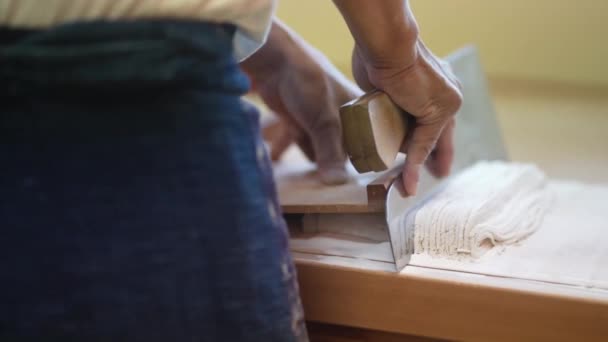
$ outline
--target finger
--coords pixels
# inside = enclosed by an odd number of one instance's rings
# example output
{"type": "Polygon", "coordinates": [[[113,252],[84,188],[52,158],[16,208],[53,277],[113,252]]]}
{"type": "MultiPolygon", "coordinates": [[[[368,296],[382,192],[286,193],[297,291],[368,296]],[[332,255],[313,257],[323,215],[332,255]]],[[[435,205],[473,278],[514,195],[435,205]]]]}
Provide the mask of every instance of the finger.
{"type": "Polygon", "coordinates": [[[313,161],[313,163],[316,159],[313,146],[310,139],[307,135],[302,132],[298,137],[296,140],[296,142],[298,146],[304,154],[308,160],[313,161]]]}
{"type": "Polygon", "coordinates": [[[320,124],[316,125],[309,132],[310,140],[312,144],[321,181],[326,184],[330,185],[343,184],[348,180],[348,173],[346,172],[345,165],[346,156],[342,144],[340,121],[336,118],[331,118],[320,124]]]}
{"type": "Polygon", "coordinates": [[[275,133],[272,139],[267,141],[269,141],[271,153],[270,153],[272,161],[278,161],[286,150],[295,142],[308,160],[313,161],[316,159],[312,143],[305,133],[298,128],[293,128],[288,130],[286,129],[275,133]]]}
{"type": "Polygon", "coordinates": [[[425,162],[427,158],[434,149],[438,139],[447,121],[443,120],[428,124],[418,124],[413,132],[412,137],[408,143],[406,160],[403,175],[403,181],[407,193],[411,195],[415,195],[417,191],[417,186],[421,167],[425,162]]]}
{"type": "Polygon", "coordinates": [[[345,167],[346,154],[343,149],[340,120],[338,116],[338,109],[335,105],[336,100],[333,93],[327,89],[327,78],[323,75],[317,75],[311,74],[309,82],[305,82],[309,86],[303,87],[301,79],[291,80],[279,90],[285,92],[282,96],[288,113],[294,118],[295,126],[301,129],[305,138],[298,137],[296,140],[303,151],[308,157],[316,162],[318,172],[321,182],[331,185],[344,183],[349,179],[345,167]],[[300,96],[293,96],[287,91],[291,89],[298,89],[300,96]],[[312,83],[319,86],[313,88],[312,83]]]}
{"type": "Polygon", "coordinates": [[[272,161],[278,161],[287,148],[290,146],[293,141],[293,137],[291,133],[289,128],[285,125],[283,125],[280,130],[279,129],[269,141],[271,153],[270,154],[272,161]]]}
{"type": "Polygon", "coordinates": [[[430,173],[437,177],[444,177],[448,175],[450,171],[454,156],[454,145],[453,139],[455,123],[454,118],[451,118],[449,122],[444,127],[433,151],[427,160],[426,165],[430,173]]]}

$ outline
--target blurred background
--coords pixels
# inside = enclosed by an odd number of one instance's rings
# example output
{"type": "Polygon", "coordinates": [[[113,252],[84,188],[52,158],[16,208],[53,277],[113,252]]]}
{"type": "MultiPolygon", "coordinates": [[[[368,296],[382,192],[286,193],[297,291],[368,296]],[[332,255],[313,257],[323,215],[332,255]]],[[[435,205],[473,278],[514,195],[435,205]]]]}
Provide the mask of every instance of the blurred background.
{"type": "MultiPolygon", "coordinates": [[[[488,74],[492,77],[553,81],[608,86],[608,0],[580,0],[575,2],[566,0],[512,0],[506,1],[460,0],[456,1],[434,0],[411,0],[411,4],[421,29],[421,36],[437,55],[444,55],[466,43],[474,43],[478,46],[488,74]]],[[[331,0],[280,0],[278,15],[312,43],[327,54],[339,67],[345,70],[349,68],[352,39],[331,0]]]]}
{"type": "MultiPolygon", "coordinates": [[[[512,159],[536,163],[552,177],[577,179],[593,182],[608,182],[608,65],[608,1],[602,0],[534,0],[487,1],[477,0],[410,0],[420,27],[422,40],[438,55],[443,56],[468,43],[478,47],[489,81],[508,150],[512,159]]],[[[280,0],[278,10],[278,16],[329,57],[341,70],[350,76],[350,59],[353,42],[347,28],[331,0],[280,0]]]]}

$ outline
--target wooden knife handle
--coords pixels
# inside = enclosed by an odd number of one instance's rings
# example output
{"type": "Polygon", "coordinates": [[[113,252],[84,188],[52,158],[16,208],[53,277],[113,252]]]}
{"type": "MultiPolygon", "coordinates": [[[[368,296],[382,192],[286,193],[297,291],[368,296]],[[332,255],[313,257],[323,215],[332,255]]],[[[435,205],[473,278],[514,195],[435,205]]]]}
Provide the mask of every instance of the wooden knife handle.
{"type": "Polygon", "coordinates": [[[342,125],[344,145],[349,158],[356,170],[360,173],[372,171],[376,172],[385,170],[391,167],[408,133],[412,129],[415,122],[412,116],[402,110],[392,101],[388,95],[378,90],[373,90],[343,105],[340,109],[340,116],[342,125]]]}

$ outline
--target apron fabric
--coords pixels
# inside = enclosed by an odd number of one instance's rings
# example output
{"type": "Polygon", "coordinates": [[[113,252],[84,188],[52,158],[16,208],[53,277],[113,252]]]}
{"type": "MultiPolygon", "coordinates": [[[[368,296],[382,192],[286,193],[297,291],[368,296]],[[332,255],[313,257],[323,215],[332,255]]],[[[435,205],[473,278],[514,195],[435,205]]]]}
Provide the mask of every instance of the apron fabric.
{"type": "Polygon", "coordinates": [[[232,55],[233,26],[194,22],[153,20],[149,21],[74,23],[39,31],[0,29],[0,340],[127,341],[307,341],[293,264],[288,249],[288,235],[277,200],[270,163],[260,137],[257,110],[240,99],[250,85],[232,55]]]}

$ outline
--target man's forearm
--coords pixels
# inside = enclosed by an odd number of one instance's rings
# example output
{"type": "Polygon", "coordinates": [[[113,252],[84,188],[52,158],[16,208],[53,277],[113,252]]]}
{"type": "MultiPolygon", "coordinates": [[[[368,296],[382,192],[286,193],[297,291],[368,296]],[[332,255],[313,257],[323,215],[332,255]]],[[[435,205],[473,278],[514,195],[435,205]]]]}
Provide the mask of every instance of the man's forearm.
{"type": "Polygon", "coordinates": [[[418,27],[407,0],[383,0],[379,1],[359,0],[333,0],[344,18],[356,43],[360,53],[365,54],[366,59],[376,62],[381,68],[383,64],[391,65],[395,63],[413,63],[416,57],[415,45],[418,38],[418,27]],[[399,61],[393,61],[396,57],[399,61]]]}
{"type": "Polygon", "coordinates": [[[255,83],[261,78],[270,78],[281,68],[297,68],[304,60],[307,64],[312,60],[322,68],[327,76],[339,82],[353,94],[358,94],[362,91],[346,78],[324,55],[278,19],[274,17],[272,27],[266,42],[257,52],[241,63],[241,67],[255,83]],[[306,55],[311,58],[303,58],[306,55]]]}
{"type": "Polygon", "coordinates": [[[286,64],[289,58],[288,52],[285,47],[290,44],[291,39],[283,29],[281,23],[274,20],[270,31],[265,43],[252,55],[240,63],[242,70],[246,73],[255,81],[260,77],[270,77],[286,64]]]}

